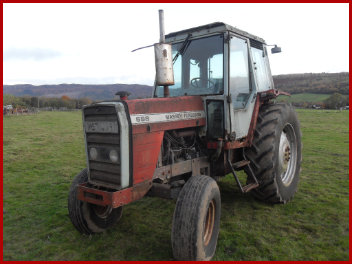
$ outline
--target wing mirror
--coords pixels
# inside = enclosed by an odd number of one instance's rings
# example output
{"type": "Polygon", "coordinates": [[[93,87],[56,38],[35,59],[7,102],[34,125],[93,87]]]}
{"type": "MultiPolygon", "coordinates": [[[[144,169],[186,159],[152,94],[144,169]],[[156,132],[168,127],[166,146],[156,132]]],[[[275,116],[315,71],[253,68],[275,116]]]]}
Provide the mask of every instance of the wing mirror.
{"type": "Polygon", "coordinates": [[[281,53],[281,47],[279,47],[276,45],[271,49],[271,53],[273,54],[277,53],[281,53]]]}

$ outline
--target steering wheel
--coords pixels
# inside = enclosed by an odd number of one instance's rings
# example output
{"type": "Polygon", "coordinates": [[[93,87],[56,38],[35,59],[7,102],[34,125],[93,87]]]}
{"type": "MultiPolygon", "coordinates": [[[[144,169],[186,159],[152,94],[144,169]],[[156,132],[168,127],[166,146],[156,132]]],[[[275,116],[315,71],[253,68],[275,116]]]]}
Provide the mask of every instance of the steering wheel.
{"type": "MultiPolygon", "coordinates": [[[[198,85],[199,83],[199,81],[200,83],[203,79],[199,77],[197,77],[192,79],[191,80],[190,82],[191,86],[192,86],[196,88],[202,88],[198,85]]],[[[207,78],[207,83],[210,84],[208,88],[213,88],[215,87],[215,83],[212,81],[208,79],[207,78]]]]}

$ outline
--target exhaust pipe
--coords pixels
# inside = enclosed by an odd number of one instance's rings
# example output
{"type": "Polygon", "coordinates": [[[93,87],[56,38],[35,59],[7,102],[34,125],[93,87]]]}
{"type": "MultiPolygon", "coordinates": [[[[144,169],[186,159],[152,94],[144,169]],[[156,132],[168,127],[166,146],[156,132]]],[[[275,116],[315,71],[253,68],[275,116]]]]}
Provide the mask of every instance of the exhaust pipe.
{"type": "Polygon", "coordinates": [[[162,43],[165,43],[165,38],[164,21],[164,12],[163,10],[159,10],[159,21],[160,37],[160,41],[158,42],[162,43]]]}
{"type": "Polygon", "coordinates": [[[170,44],[165,44],[164,16],[164,11],[159,9],[159,18],[160,38],[160,42],[155,44],[154,45],[155,56],[156,78],[156,85],[160,86],[164,86],[164,97],[169,97],[169,85],[174,85],[173,65],[172,56],[172,48],[170,44]]]}

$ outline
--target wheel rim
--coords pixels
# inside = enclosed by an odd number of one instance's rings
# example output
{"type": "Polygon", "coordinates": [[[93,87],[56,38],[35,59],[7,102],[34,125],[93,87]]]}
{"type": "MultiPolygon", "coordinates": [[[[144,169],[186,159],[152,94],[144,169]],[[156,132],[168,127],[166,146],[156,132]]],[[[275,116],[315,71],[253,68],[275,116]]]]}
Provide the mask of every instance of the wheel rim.
{"type": "Polygon", "coordinates": [[[112,207],[110,206],[105,206],[93,205],[93,210],[96,215],[101,218],[107,218],[110,214],[112,210],[112,207]]]}
{"type": "Polygon", "coordinates": [[[279,164],[280,176],[283,184],[286,186],[290,185],[294,177],[296,169],[297,159],[297,145],[296,136],[293,128],[291,124],[286,124],[282,132],[280,137],[279,152],[279,164]]]}
{"type": "Polygon", "coordinates": [[[215,219],[215,204],[214,200],[212,200],[209,205],[206,216],[204,224],[204,228],[203,232],[204,236],[203,237],[204,244],[206,247],[209,243],[211,239],[214,225],[215,219]]]}

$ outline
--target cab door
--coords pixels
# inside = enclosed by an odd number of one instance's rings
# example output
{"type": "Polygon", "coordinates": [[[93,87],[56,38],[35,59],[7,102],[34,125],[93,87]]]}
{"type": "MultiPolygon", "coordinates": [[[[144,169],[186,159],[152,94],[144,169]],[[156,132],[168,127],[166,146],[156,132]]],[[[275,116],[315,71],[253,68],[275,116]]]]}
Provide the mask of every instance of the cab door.
{"type": "Polygon", "coordinates": [[[254,42],[255,41],[251,41],[251,48],[250,46],[251,51],[254,68],[254,70],[257,82],[257,92],[260,92],[272,89],[274,88],[273,80],[272,79],[271,72],[268,59],[267,51],[265,47],[263,47],[263,44],[254,42]]]}
{"type": "Polygon", "coordinates": [[[236,140],[247,136],[255,103],[256,85],[252,69],[252,60],[251,58],[248,40],[234,35],[230,35],[229,50],[228,81],[229,79],[229,96],[232,100],[229,100],[229,106],[231,125],[231,134],[236,140]]]}

